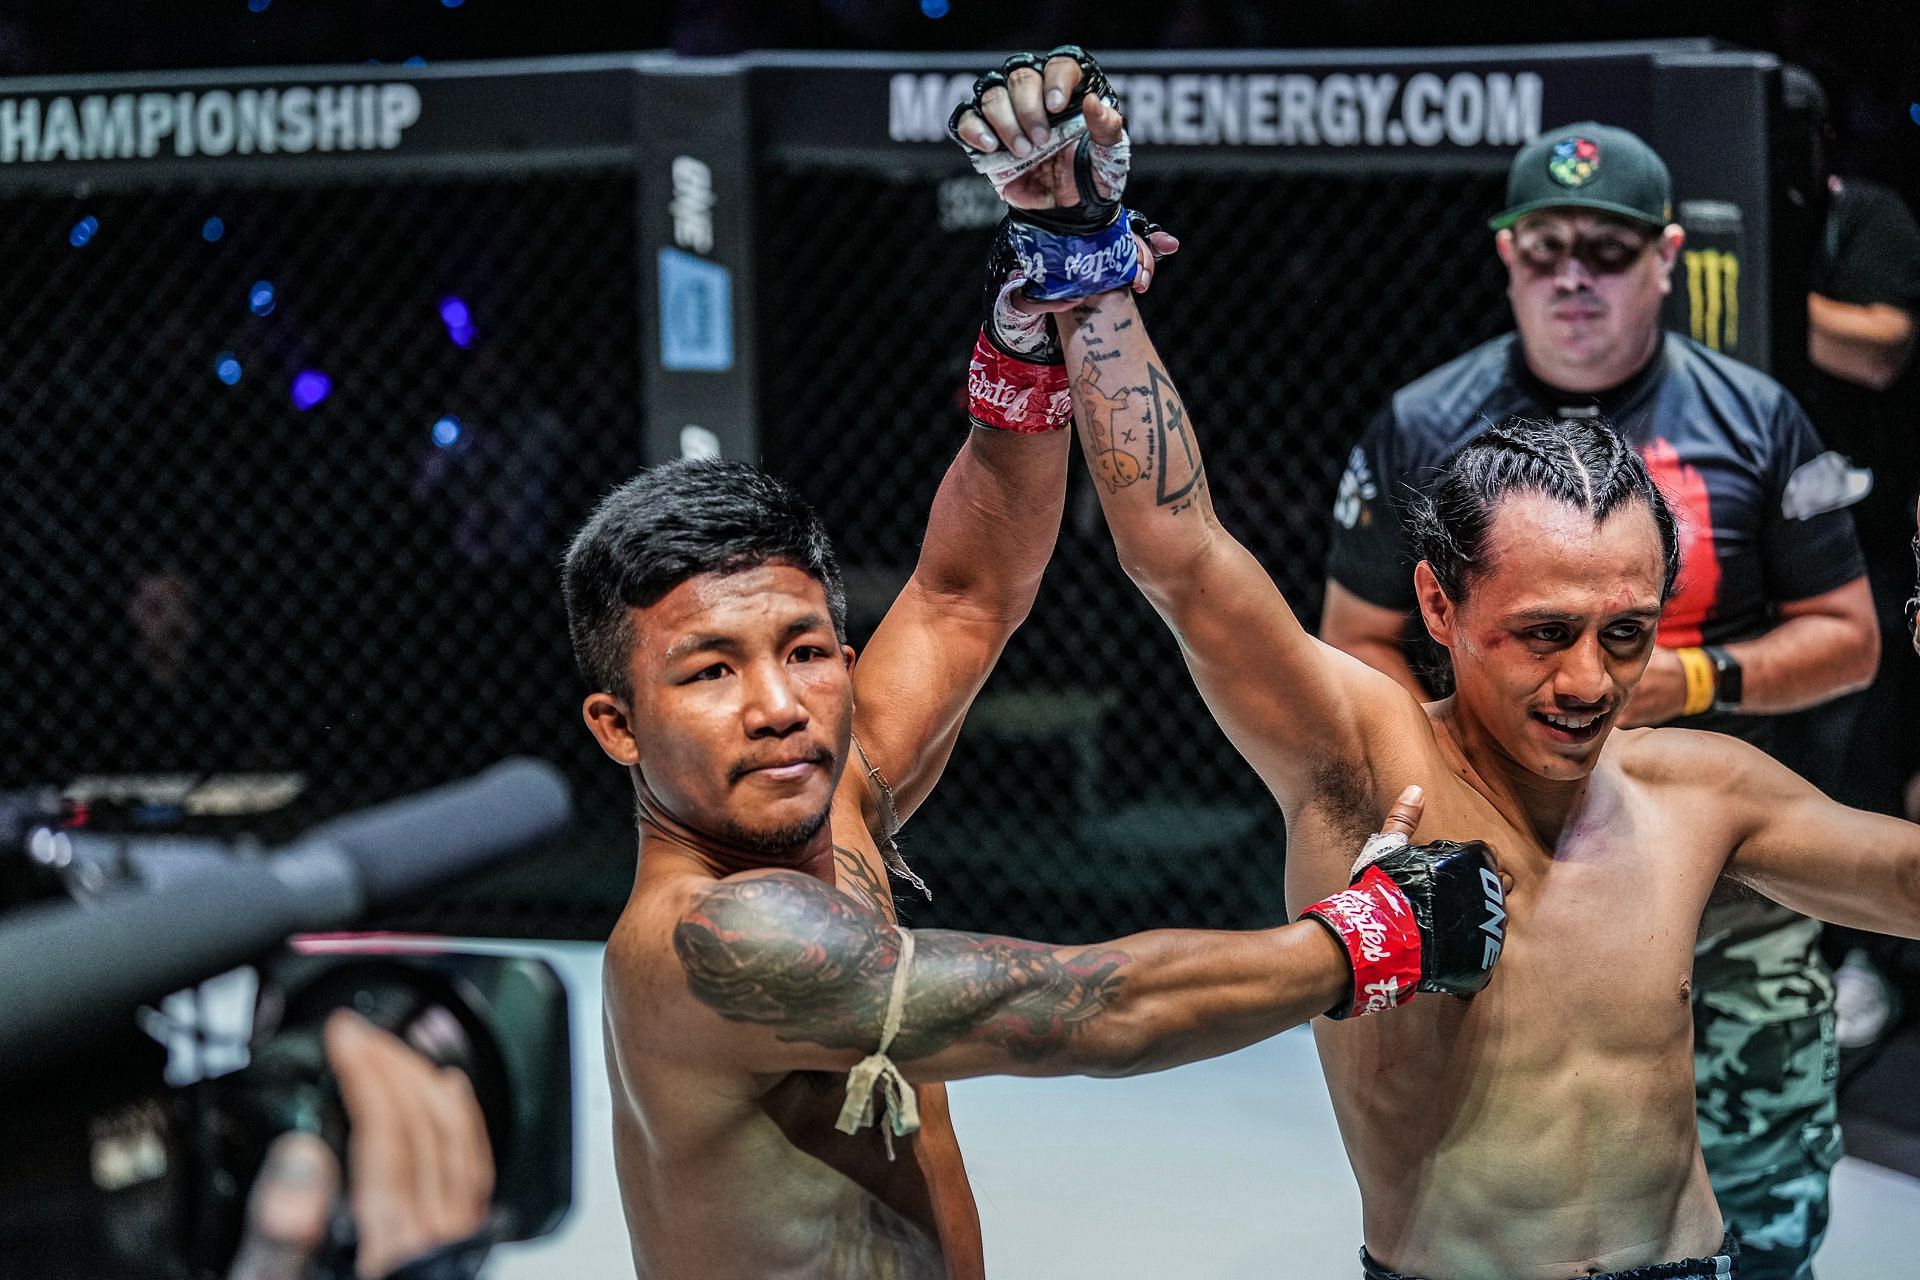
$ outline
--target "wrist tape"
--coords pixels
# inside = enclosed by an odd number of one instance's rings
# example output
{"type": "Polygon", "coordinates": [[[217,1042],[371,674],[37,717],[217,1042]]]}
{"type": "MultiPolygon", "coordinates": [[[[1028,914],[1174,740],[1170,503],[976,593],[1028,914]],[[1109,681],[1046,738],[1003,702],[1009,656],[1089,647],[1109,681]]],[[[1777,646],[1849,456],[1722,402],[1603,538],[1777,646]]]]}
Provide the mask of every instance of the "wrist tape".
{"type": "MultiPolygon", "coordinates": [[[[1065,365],[1064,352],[1054,333],[1049,314],[1041,311],[1023,311],[1014,305],[1013,295],[1022,289],[1025,280],[1014,274],[999,290],[992,302],[985,331],[992,345],[1016,359],[1037,364],[1065,365]]],[[[990,271],[996,263],[990,258],[990,271]]]]}
{"type": "Polygon", "coordinates": [[[1110,223],[1091,231],[1062,231],[1039,225],[1015,213],[1007,232],[1021,274],[1026,278],[1025,295],[1036,301],[1070,300],[1112,291],[1130,284],[1139,270],[1138,248],[1130,228],[1126,210],[1117,207],[1110,223]]]}
{"type": "Polygon", "coordinates": [[[973,353],[968,376],[968,413],[973,422],[984,427],[1027,434],[1041,434],[1065,428],[1071,420],[1072,401],[1064,364],[1043,364],[1017,358],[1001,350],[982,329],[973,353]]]}
{"type": "Polygon", "coordinates": [[[1303,912],[1331,930],[1347,954],[1352,968],[1352,987],[1347,1000],[1326,1015],[1337,1020],[1385,1011],[1412,1000],[1422,976],[1422,938],[1411,906],[1399,886],[1384,871],[1370,865],[1349,888],[1313,904],[1303,912]]]}

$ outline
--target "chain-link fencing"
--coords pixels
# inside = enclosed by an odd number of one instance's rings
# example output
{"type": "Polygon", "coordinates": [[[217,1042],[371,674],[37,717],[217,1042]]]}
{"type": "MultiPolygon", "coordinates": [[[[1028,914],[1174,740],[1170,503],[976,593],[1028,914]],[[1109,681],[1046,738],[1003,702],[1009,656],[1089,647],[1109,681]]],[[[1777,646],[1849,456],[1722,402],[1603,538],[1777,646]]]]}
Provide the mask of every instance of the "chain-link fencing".
{"type": "MultiPolygon", "coordinates": [[[[994,203],[939,132],[950,99],[972,81],[955,58],[937,65],[775,58],[714,69],[650,60],[380,74],[365,84],[281,76],[278,117],[246,76],[174,95],[131,77],[0,93],[0,789],[94,777],[93,796],[139,796],[126,822],[288,836],[308,823],[528,753],[557,761],[575,783],[579,823],[556,847],[440,898],[404,922],[469,934],[603,937],[631,886],[634,840],[629,786],[583,730],[556,573],[566,538],[598,496],[644,462],[698,442],[762,458],[821,508],[847,566],[856,643],[865,640],[913,566],[934,488],[966,431],[962,393],[994,203]],[[153,785],[151,775],[251,777],[251,792],[205,788],[153,785]],[[278,775],[299,781],[294,804],[256,804],[278,775]],[[321,105],[294,156],[291,102],[321,105]]],[[[1384,117],[1334,143],[1357,73],[1301,54],[1251,53],[1245,68],[1127,55],[1141,125],[1158,120],[1127,198],[1184,238],[1144,309],[1205,446],[1214,505],[1311,626],[1320,612],[1327,525],[1343,458],[1395,386],[1506,327],[1488,227],[1510,146],[1548,117],[1607,109],[1660,139],[1683,189],[1746,203],[1741,342],[1769,350],[1764,168],[1727,161],[1729,142],[1664,128],[1682,90],[1709,104],[1764,101],[1767,70],[1687,45],[1667,90],[1660,50],[1513,49],[1494,57],[1382,52],[1365,78],[1384,117]],[[1327,137],[1300,125],[1300,93],[1319,94],[1327,137]],[[1289,124],[1261,115],[1285,88],[1289,124]]],[[[914,923],[1082,940],[1154,925],[1253,926],[1281,919],[1285,831],[1274,802],[1205,712],[1165,628],[1118,569],[1093,492],[1077,461],[1059,548],[1035,609],[973,711],[942,783],[902,837],[938,897],[908,909],[914,923]]],[[[1714,114],[1749,152],[1770,146],[1753,110],[1714,114]]]]}
{"type": "MultiPolygon", "coordinates": [[[[632,175],[578,174],[507,181],[454,180],[275,186],[187,185],[85,196],[11,193],[0,204],[0,502],[6,531],[0,585],[7,620],[0,652],[0,788],[102,775],[297,774],[308,788],[295,805],[243,824],[272,838],[301,822],[443,781],[520,751],[567,763],[604,847],[631,838],[618,771],[590,769],[555,573],[564,536],[611,481],[641,464],[632,175]]],[[[554,852],[555,866],[496,923],[508,931],[576,930],[541,917],[612,914],[629,873],[591,884],[560,868],[606,860],[554,852]]],[[[174,826],[146,783],[145,825],[174,826]]]]}
{"type": "MultiPolygon", "coordinates": [[[[1246,927],[1281,920],[1284,827],[1272,798],[1212,722],[1165,627],[1118,568],[1093,490],[1076,457],[1064,530],[1037,604],[975,707],[942,783],[902,835],[904,853],[934,887],[934,902],[906,908],[917,923],[1089,940],[1158,924],[1246,927]]],[[[1485,220],[1501,196],[1498,176],[1157,172],[1135,179],[1128,200],[1183,238],[1143,306],[1155,338],[1195,420],[1220,518],[1259,557],[1308,626],[1318,621],[1330,507],[1346,454],[1396,385],[1503,329],[1507,312],[1485,220]]],[[[941,231],[939,181],[778,167],[762,173],[764,197],[784,213],[766,227],[763,332],[769,335],[768,460],[816,503],[830,524],[847,570],[857,639],[869,633],[911,570],[935,486],[966,430],[962,386],[978,313],[987,230],[941,231]]]]}

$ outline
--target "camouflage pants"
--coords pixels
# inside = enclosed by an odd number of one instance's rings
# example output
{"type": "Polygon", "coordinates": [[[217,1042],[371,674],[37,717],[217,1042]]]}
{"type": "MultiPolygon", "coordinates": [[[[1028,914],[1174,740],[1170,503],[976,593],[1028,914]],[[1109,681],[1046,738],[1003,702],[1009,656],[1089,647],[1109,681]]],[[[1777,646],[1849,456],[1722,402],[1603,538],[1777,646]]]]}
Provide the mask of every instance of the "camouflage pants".
{"type": "Polygon", "coordinates": [[[1728,1228],[1740,1240],[1742,1280],[1812,1280],[1811,1259],[1827,1228],[1829,1172],[1841,1153],[1835,1093],[1838,1065],[1830,977],[1817,953],[1818,925],[1797,917],[1782,927],[1762,933],[1706,933],[1696,961],[1694,1020],[1698,1126],[1708,1170],[1728,1228]]]}

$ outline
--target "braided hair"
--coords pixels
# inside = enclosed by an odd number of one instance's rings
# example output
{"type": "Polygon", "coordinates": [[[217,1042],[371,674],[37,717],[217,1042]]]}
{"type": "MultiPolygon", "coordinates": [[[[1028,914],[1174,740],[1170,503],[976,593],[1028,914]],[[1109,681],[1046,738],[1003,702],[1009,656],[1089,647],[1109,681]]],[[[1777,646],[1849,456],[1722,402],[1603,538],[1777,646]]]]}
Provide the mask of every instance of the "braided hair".
{"type": "Polygon", "coordinates": [[[1482,571],[1487,534],[1501,500],[1515,493],[1537,493],[1587,512],[1597,526],[1618,509],[1638,500],[1646,505],[1659,530],[1665,559],[1662,602],[1671,597],[1679,567],[1678,531],[1673,513],[1639,455],[1601,417],[1542,421],[1510,416],[1468,442],[1443,469],[1440,481],[1429,493],[1415,497],[1410,508],[1412,539],[1417,558],[1425,560],[1450,600],[1463,601],[1470,581],[1482,571]]]}

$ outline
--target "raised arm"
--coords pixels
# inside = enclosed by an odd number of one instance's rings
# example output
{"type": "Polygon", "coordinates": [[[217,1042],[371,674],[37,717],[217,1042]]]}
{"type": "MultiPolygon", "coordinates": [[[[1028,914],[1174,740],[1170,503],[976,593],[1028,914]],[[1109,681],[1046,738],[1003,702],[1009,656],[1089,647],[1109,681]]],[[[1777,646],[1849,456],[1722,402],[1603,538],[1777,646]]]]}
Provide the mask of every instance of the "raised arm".
{"type": "MultiPolygon", "coordinates": [[[[953,748],[962,720],[1012,633],[1027,616],[1055,542],[1063,506],[1068,443],[1065,432],[1023,434],[975,427],[950,466],[934,500],[915,571],[874,634],[855,667],[856,734],[871,763],[890,786],[898,818],[904,820],[932,789],[953,748]]],[[[860,787],[869,827],[879,830],[878,800],[856,758],[844,784],[860,787]]]]}
{"type": "Polygon", "coordinates": [[[1121,205],[1131,152],[1123,121],[1096,62],[1078,47],[1064,46],[1045,57],[1018,55],[976,83],[976,99],[958,108],[949,128],[1011,210],[1002,231],[1024,273],[1023,296],[1053,307],[1082,444],[1125,569],[1175,630],[1203,696],[1224,730],[1286,805],[1305,796],[1330,763],[1364,772],[1368,744],[1380,727],[1420,713],[1416,703],[1388,678],[1309,637],[1265,571],[1215,520],[1198,447],[1183,404],[1146,334],[1128,287],[1150,262],[1127,232],[1138,223],[1121,205]],[[1030,131],[1012,126],[1020,76],[1037,92],[1043,76],[1047,110],[1030,131]]]}
{"type": "Polygon", "coordinates": [[[1887,816],[1860,811],[1836,803],[1789,769],[1744,743],[1712,735],[1714,748],[1725,756],[1713,775],[1729,784],[1715,789],[1713,804],[1727,806],[1735,840],[1726,873],[1764,895],[1805,915],[1864,930],[1920,939],[1920,826],[1887,816]]]}
{"type": "MultiPolygon", "coordinates": [[[[1012,632],[1025,619],[1054,546],[1063,503],[1070,417],[1060,353],[1045,307],[1027,302],[1016,289],[1024,280],[1018,255],[998,241],[988,263],[989,306],[968,376],[969,415],[975,426],[937,493],[916,570],[872,639],[856,670],[857,733],[871,765],[890,786],[894,820],[903,821],[930,791],[952,750],[963,718],[1012,632]]],[[[1048,130],[1047,97],[1071,91],[1082,64],[1061,53],[1051,59],[1012,59],[979,103],[1006,135],[1022,138],[1048,130]]],[[[1031,171],[1015,184],[1051,197],[1052,187],[1075,185],[1070,156],[1059,156],[1050,169],[1031,171]]],[[[857,787],[869,827],[888,836],[878,782],[869,786],[862,771],[850,771],[847,787],[857,787]]],[[[1143,293],[1152,281],[1147,242],[1133,242],[1136,255],[1148,260],[1129,287],[1143,293]]],[[[1178,248],[1172,236],[1155,235],[1151,251],[1164,255],[1178,248]]]]}
{"type": "Polygon", "coordinates": [[[1109,292],[1088,300],[1061,323],[1082,446],[1124,569],[1174,630],[1200,691],[1219,724],[1285,805],[1304,797],[1330,762],[1363,766],[1380,733],[1420,712],[1411,695],[1388,677],[1310,637],[1259,562],[1220,524],[1213,510],[1199,443],[1186,407],[1160,359],[1130,295],[1109,292]]]}

